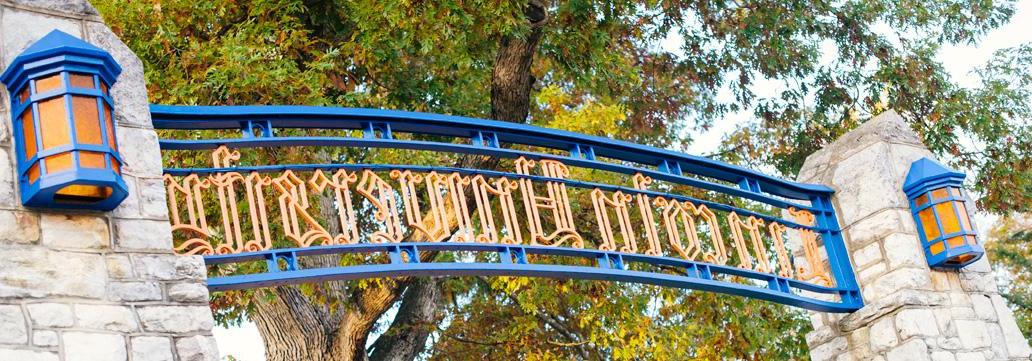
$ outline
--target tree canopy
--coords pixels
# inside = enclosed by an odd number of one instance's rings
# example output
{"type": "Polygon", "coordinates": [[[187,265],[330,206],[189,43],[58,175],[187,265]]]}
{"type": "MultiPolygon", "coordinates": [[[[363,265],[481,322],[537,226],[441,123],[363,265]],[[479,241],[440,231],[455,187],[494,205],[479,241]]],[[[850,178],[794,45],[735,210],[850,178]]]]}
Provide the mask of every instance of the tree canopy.
{"type": "MultiPolygon", "coordinates": [[[[148,0],[134,1],[96,0],[104,19],[144,61],[151,102],[165,104],[301,104],[401,109],[490,118],[566,129],[681,150],[692,143],[692,130],[705,130],[732,112],[752,112],[756,117],[725,139],[717,155],[727,161],[755,166],[769,165],[784,177],[794,177],[806,156],[886,108],[896,109],[935,151],[956,166],[974,172],[980,207],[991,212],[1032,211],[1032,128],[1029,124],[1029,47],[1001,53],[981,71],[982,85],[974,89],[956,85],[934,56],[943,45],[972,43],[1010,19],[1014,3],[977,0],[949,0],[937,2],[728,0],[672,1],[298,0],[148,0]],[[775,97],[759,97],[753,88],[759,80],[779,82],[784,90],[775,97]],[[661,46],[674,40],[678,49],[661,46]]],[[[640,286],[588,282],[503,278],[371,283],[314,291],[285,286],[272,291],[212,296],[224,323],[247,317],[258,321],[271,359],[287,359],[289,331],[263,327],[261,320],[308,312],[317,320],[307,332],[338,338],[318,345],[326,349],[321,359],[410,359],[421,354],[434,359],[497,358],[502,353],[528,359],[781,359],[805,357],[803,335],[811,326],[802,312],[754,300],[640,286]],[[385,347],[406,340],[415,347],[404,355],[387,355],[385,347]],[[406,317],[382,318],[393,307],[406,317]],[[367,337],[378,340],[367,350],[367,337]],[[325,306],[337,298],[344,305],[325,306]],[[254,312],[258,303],[269,313],[254,312]]]]}

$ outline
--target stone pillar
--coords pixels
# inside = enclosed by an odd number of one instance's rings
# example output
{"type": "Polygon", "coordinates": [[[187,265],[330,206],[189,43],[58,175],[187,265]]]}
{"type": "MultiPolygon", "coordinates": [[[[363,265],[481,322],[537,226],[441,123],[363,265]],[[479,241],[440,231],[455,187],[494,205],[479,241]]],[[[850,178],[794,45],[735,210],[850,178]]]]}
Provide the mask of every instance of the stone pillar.
{"type": "Polygon", "coordinates": [[[834,203],[842,226],[846,245],[862,291],[865,307],[850,315],[810,313],[814,331],[806,336],[813,360],[886,360],[891,361],[1028,360],[1031,351],[997,289],[987,256],[959,271],[939,271],[928,268],[906,197],[901,188],[911,162],[922,157],[934,157],[895,111],[888,111],[848,133],[807,159],[799,175],[799,181],[826,184],[835,189],[834,203]]]}
{"type": "Polygon", "coordinates": [[[22,208],[17,190],[9,94],[0,90],[0,283],[0,360],[67,360],[114,361],[169,360],[216,360],[218,355],[211,332],[213,325],[205,282],[206,271],[201,258],[174,256],[163,187],[161,159],[156,134],[151,124],[142,63],[103,22],[95,9],[84,0],[0,0],[0,69],[5,69],[22,50],[55,28],[81,38],[111,53],[124,69],[111,91],[116,107],[117,135],[125,162],[123,170],[131,195],[115,210],[110,213],[41,211],[22,208]]]}

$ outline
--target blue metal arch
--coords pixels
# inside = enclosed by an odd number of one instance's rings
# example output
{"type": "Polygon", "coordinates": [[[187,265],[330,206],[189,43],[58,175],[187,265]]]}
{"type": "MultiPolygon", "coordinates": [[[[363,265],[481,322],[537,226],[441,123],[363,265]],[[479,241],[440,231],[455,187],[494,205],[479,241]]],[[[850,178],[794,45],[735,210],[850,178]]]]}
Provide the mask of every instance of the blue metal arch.
{"type": "MultiPolygon", "coordinates": [[[[793,279],[731,267],[673,258],[582,249],[475,243],[394,243],[307,247],[204,257],[208,265],[267,260],[266,273],[209,278],[209,287],[214,291],[329,280],[413,276],[505,275],[587,279],[632,282],[707,291],[751,297],[818,311],[851,313],[863,304],[831,201],[833,190],[823,185],[797,183],[722,162],[643,145],[541,127],[465,117],[390,110],[294,106],[179,106],[151,105],[154,128],[188,130],[241,130],[241,138],[181,140],[160,140],[161,149],[174,150],[303,146],[373,147],[438,151],[508,158],[553,159],[569,165],[631,175],[639,173],[657,179],[756,201],[784,209],[794,208],[810,211],[817,221],[813,228],[727,205],[674,195],[570,180],[549,179],[526,175],[522,177],[561,182],[574,186],[610,189],[682,199],[815,231],[823,241],[835,287],[825,287],[793,279]],[[388,264],[309,269],[298,268],[297,258],[308,255],[353,253],[387,252],[393,261],[388,264]],[[402,262],[401,253],[408,253],[410,259],[424,251],[465,251],[502,254],[500,263],[436,263],[402,262]],[[596,267],[543,264],[514,261],[512,255],[545,254],[596,260],[596,267]],[[334,136],[278,136],[277,128],[359,130],[362,137],[334,136]],[[396,132],[449,137],[467,142],[424,141],[395,138],[396,132]],[[669,267],[684,271],[678,274],[629,270],[623,267],[629,263],[669,267]],[[565,155],[507,149],[506,144],[542,147],[565,155]],[[745,283],[713,278],[713,274],[740,277],[745,283]],[[287,261],[287,269],[280,268],[279,260],[287,261]],[[805,292],[828,295],[828,299],[805,292]]],[[[382,169],[438,170],[517,178],[522,176],[498,171],[403,165],[352,164],[283,164],[251,167],[166,169],[167,174],[238,172],[268,172],[289,170],[382,169]]]]}
{"type": "Polygon", "coordinates": [[[716,265],[673,258],[592,250],[535,246],[474,243],[382,243],[307,247],[204,257],[208,266],[253,261],[266,261],[271,272],[209,278],[208,285],[211,291],[221,291],[327,281],[377,278],[443,276],[519,276],[564,279],[581,279],[637,283],[714,292],[760,299],[822,312],[850,312],[858,309],[856,304],[828,301],[802,296],[791,291],[795,289],[826,295],[859,297],[859,291],[840,287],[825,287],[774,275],[728,266],[716,265]],[[387,253],[391,263],[306,269],[302,269],[297,262],[298,257],[347,253],[387,253]],[[443,252],[461,251],[499,254],[499,262],[458,262],[436,263],[417,261],[421,252],[443,252]],[[528,263],[526,255],[545,255],[587,259],[595,262],[596,267],[565,265],[528,263]],[[675,274],[633,270],[628,267],[634,263],[652,266],[673,268],[680,272],[675,274]],[[721,275],[741,277],[746,282],[735,283],[717,279],[721,275]],[[286,268],[277,264],[285,260],[286,268]]]}

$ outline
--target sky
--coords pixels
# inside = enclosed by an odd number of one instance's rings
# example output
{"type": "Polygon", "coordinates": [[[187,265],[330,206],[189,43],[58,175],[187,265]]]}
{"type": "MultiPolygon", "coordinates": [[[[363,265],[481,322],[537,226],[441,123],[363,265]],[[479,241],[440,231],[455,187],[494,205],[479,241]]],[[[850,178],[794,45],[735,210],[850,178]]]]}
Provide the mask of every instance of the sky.
{"type": "MultiPolygon", "coordinates": [[[[1026,43],[1032,43],[1032,0],[1022,0],[1017,3],[1017,9],[1009,24],[999,28],[988,34],[979,42],[973,45],[951,45],[942,48],[938,57],[955,81],[964,86],[977,86],[979,79],[972,72],[975,68],[988,61],[995,50],[1013,47],[1026,43]]],[[[231,355],[242,361],[265,361],[262,341],[254,324],[245,321],[241,326],[229,328],[218,327],[213,331],[222,356],[231,355]]],[[[693,134],[695,141],[687,148],[690,154],[707,154],[716,150],[724,136],[734,130],[738,125],[751,120],[753,116],[748,112],[741,112],[728,115],[724,120],[715,122],[711,128],[704,132],[693,134]]],[[[996,218],[985,214],[978,214],[975,218],[977,226],[985,238],[984,232],[990,228],[996,218]]],[[[775,82],[761,82],[754,90],[759,94],[776,94],[779,90],[775,82]]],[[[677,49],[677,38],[666,39],[662,47],[670,49],[677,49]]]]}

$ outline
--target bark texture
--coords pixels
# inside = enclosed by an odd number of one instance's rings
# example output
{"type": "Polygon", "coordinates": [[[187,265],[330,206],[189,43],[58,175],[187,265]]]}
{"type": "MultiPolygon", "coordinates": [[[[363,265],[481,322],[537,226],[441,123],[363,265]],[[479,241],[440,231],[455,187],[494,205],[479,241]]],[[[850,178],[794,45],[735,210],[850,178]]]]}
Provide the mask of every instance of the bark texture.
{"type": "Polygon", "coordinates": [[[492,73],[491,105],[492,109],[492,118],[497,120],[522,123],[526,121],[530,107],[530,97],[533,84],[535,79],[530,70],[533,59],[543,34],[543,27],[547,20],[547,12],[544,4],[536,0],[529,2],[525,12],[530,28],[530,32],[526,37],[506,36],[502,37],[492,73]]]}
{"type": "MultiPolygon", "coordinates": [[[[307,298],[296,286],[278,287],[271,291],[271,297],[256,296],[258,304],[251,318],[256,324],[265,343],[267,361],[313,360],[318,361],[406,361],[415,359],[424,350],[427,340],[440,318],[440,283],[434,279],[396,279],[363,289],[350,289],[342,282],[329,282],[325,284],[327,294],[344,300],[344,306],[336,310],[331,310],[321,302],[307,298]],[[401,305],[389,328],[367,349],[367,339],[377,320],[400,299],[401,305]]],[[[547,21],[547,8],[540,0],[530,0],[525,13],[530,29],[529,35],[521,36],[506,36],[501,38],[492,73],[491,95],[492,119],[523,123],[528,118],[532,87],[535,79],[529,70],[543,33],[542,28],[547,21]]],[[[481,157],[461,157],[460,166],[474,168],[492,168],[498,160],[481,157]]],[[[303,259],[302,267],[322,267],[334,265],[337,260],[333,257],[303,259]]],[[[321,209],[332,210],[332,201],[323,198],[321,209]]],[[[431,261],[435,254],[424,253],[421,257],[424,261],[431,261]]],[[[338,225],[331,225],[327,231],[334,232],[339,231],[338,225]]],[[[324,214],[324,219],[337,219],[331,214],[324,214]]],[[[449,222],[454,223],[454,215],[449,215],[449,222]]]]}
{"type": "Polygon", "coordinates": [[[412,360],[422,352],[425,348],[427,340],[440,318],[438,303],[440,295],[440,286],[436,279],[418,279],[406,290],[398,313],[387,332],[379,337],[372,347],[370,361],[405,361],[412,360]]]}

